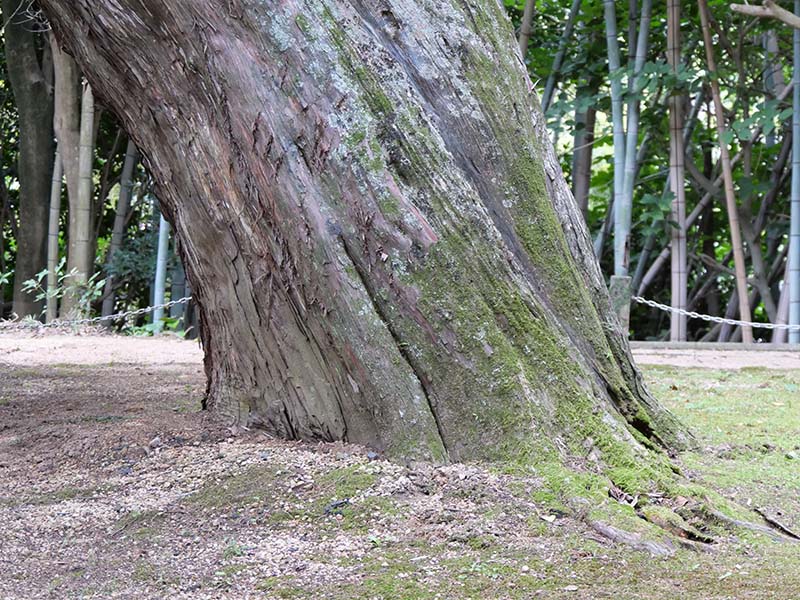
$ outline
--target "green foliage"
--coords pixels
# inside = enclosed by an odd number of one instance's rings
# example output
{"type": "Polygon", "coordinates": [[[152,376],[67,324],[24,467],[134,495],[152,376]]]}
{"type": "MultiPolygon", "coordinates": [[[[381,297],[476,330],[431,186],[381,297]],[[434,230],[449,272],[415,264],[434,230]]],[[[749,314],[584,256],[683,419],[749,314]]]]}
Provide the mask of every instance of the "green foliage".
{"type": "MultiPolygon", "coordinates": [[[[708,113],[714,113],[710,100],[706,99],[692,128],[686,155],[705,179],[712,182],[720,175],[718,143],[727,144],[731,156],[744,152],[733,168],[741,222],[751,222],[761,213],[765,220],[758,239],[767,265],[775,262],[784,246],[788,227],[788,167],[773,173],[781,144],[789,134],[790,103],[777,99],[765,74],[769,59],[763,42],[769,29],[777,36],[778,52],[772,59],[776,65],[773,83],[790,80],[791,29],[771,21],[746,19],[730,11],[727,3],[717,0],[709,2],[715,25],[717,73],[708,73],[696,2],[682,1],[681,64],[675,74],[666,59],[666,6],[655,1],[649,37],[649,49],[638,86],[630,87],[631,72],[630,47],[635,38],[630,32],[628,5],[617,3],[617,22],[623,66],[610,76],[608,72],[602,2],[583,2],[559,75],[556,93],[546,116],[568,181],[573,178],[573,149],[584,129],[577,116],[588,109],[597,110],[587,221],[593,236],[603,227],[612,193],[613,166],[609,86],[611,79],[622,79],[624,104],[634,97],[642,103],[638,145],[645,145],[635,185],[630,255],[632,272],[643,255],[645,268],[668,243],[674,223],[670,220],[671,195],[665,192],[670,158],[668,97],[676,95],[684,100],[684,115],[689,115],[693,101],[714,77],[720,84],[727,130],[720,141],[708,113]],[[653,250],[649,256],[642,252],[649,239],[653,250]]],[[[706,294],[723,311],[733,289],[725,270],[733,267],[729,256],[731,235],[721,203],[700,217],[688,235],[689,289],[697,289],[709,278],[717,280],[706,294]],[[721,263],[719,270],[710,267],[701,254],[721,263]]],[[[525,59],[537,91],[543,91],[570,6],[571,0],[538,0],[536,4],[530,43],[525,59]]],[[[635,307],[631,327],[639,338],[659,337],[665,330],[661,316],[635,307]]],[[[667,266],[649,288],[647,295],[669,303],[669,270],[667,266]]],[[[687,215],[706,193],[707,189],[686,172],[687,215]]],[[[506,0],[505,6],[514,23],[519,25],[525,0],[506,0]]],[[[611,234],[600,263],[605,273],[611,273],[611,234]]],[[[692,335],[699,338],[708,330],[706,323],[691,321],[692,335]]],[[[777,298],[777,286],[782,270],[766,274],[777,298]]],[[[763,304],[754,307],[755,318],[767,319],[763,304]]],[[[748,277],[756,276],[748,256],[748,277]]],[[[701,298],[696,307],[709,310],[701,298]]]]}
{"type": "MultiPolygon", "coordinates": [[[[80,314],[90,315],[92,303],[102,295],[105,280],[100,278],[100,272],[93,273],[85,282],[79,279],[77,269],[73,269],[68,272],[65,271],[66,259],[62,258],[56,268],[56,286],[48,290],[47,279],[48,273],[47,269],[41,271],[32,278],[23,282],[21,290],[33,295],[37,301],[52,299],[60,301],[66,296],[76,297],[76,305],[80,314]]],[[[0,283],[8,279],[10,274],[0,274],[0,283]]]]}
{"type": "Polygon", "coordinates": [[[161,332],[166,331],[182,337],[186,335],[187,331],[183,330],[183,322],[182,318],[165,316],[158,322],[151,322],[143,325],[127,324],[122,328],[122,332],[126,334],[141,337],[153,336],[161,332]]]}

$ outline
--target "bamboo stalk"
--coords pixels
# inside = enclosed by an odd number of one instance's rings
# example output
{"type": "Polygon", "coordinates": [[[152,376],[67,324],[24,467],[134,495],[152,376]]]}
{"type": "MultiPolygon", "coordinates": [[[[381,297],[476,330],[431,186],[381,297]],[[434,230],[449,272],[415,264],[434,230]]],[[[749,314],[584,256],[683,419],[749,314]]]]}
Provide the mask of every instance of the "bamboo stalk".
{"type": "MultiPolygon", "coordinates": [[[[684,128],[681,97],[673,93],[669,99],[670,139],[670,188],[673,194],[671,217],[678,227],[671,227],[671,306],[676,309],[686,310],[687,300],[687,279],[686,213],[685,190],[685,157],[683,133],[684,128]]],[[[680,0],[668,0],[667,10],[668,38],[667,58],[673,72],[677,73],[680,60],[680,0]]],[[[674,311],[671,315],[670,341],[685,341],[687,337],[687,317],[674,311]]]]}
{"type": "MultiPolygon", "coordinates": [[[[634,183],[637,166],[637,155],[636,150],[638,142],[639,126],[639,102],[633,93],[628,103],[628,126],[625,153],[622,202],[615,203],[615,264],[620,252],[624,263],[624,273],[614,273],[627,275],[629,264],[630,239],[634,183]]],[[[645,0],[642,7],[638,37],[634,58],[634,65],[631,84],[631,92],[635,92],[646,58],[652,7],[652,0],[645,0]]]]}
{"type": "Polygon", "coordinates": [[[80,125],[77,194],[75,202],[70,205],[71,216],[74,226],[70,230],[70,234],[74,234],[74,240],[70,240],[69,248],[68,269],[71,274],[69,280],[73,292],[64,297],[63,312],[71,316],[84,311],[86,307],[79,306],[80,286],[87,282],[92,273],[94,264],[93,240],[92,177],[94,142],[94,100],[91,88],[87,81],[84,85],[81,103],[81,121],[80,125]]]}
{"type": "MultiPolygon", "coordinates": [[[[707,65],[712,76],[710,81],[715,110],[715,118],[718,134],[726,202],[736,274],[736,287],[738,291],[740,320],[751,321],[751,316],[748,295],[744,257],[738,213],[734,191],[731,162],[727,146],[724,142],[725,132],[724,114],[718,81],[716,77],[717,68],[715,62],[709,22],[708,9],[706,0],[697,0],[701,19],[701,26],[705,42],[707,65]]],[[[752,330],[749,326],[742,326],[742,338],[745,343],[753,343],[752,330]]]]}
{"type": "MultiPolygon", "coordinates": [[[[156,269],[154,285],[154,304],[157,305],[163,304],[165,300],[165,290],[167,266],[170,226],[161,212],[159,222],[159,228],[156,269]]],[[[153,320],[154,332],[159,333],[163,327],[164,308],[156,308],[153,313],[153,320]]]]}
{"type": "MultiPolygon", "coordinates": [[[[604,10],[609,71],[611,76],[610,80],[612,112],[614,159],[614,206],[618,206],[623,202],[625,157],[625,139],[623,123],[622,84],[619,76],[620,66],[620,57],[617,36],[617,27],[615,5],[614,0],[604,0],[604,10]]],[[[619,231],[616,215],[621,214],[620,210],[615,207],[614,259],[614,274],[618,276],[627,276],[627,237],[624,231],[619,231]]]]}
{"type": "Polygon", "coordinates": [[[58,300],[56,293],[58,282],[57,266],[59,259],[59,231],[63,177],[63,164],[57,145],[55,153],[50,200],[48,232],[47,261],[47,285],[46,308],[46,322],[51,322],[57,318],[58,310],[58,300]]]}
{"type": "MultiPolygon", "coordinates": [[[[800,325],[800,30],[796,29],[793,32],[793,134],[790,227],[789,254],[788,262],[789,274],[789,325],[800,325]]],[[[800,344],[800,330],[790,330],[788,337],[789,343],[800,344]]],[[[800,0],[795,0],[794,8],[795,14],[800,14],[800,0]]]]}

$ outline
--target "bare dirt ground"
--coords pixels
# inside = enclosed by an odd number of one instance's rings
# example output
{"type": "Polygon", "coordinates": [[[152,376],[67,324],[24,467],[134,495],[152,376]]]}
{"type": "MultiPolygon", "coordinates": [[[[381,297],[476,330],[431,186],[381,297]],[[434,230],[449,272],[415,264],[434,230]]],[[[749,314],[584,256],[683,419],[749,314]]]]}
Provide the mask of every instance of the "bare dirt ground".
{"type": "MultiPolygon", "coordinates": [[[[122,363],[148,364],[153,369],[163,369],[178,365],[201,365],[203,355],[199,344],[185,341],[175,337],[161,337],[157,338],[101,335],[63,335],[53,334],[40,336],[0,334],[0,363],[24,366],[43,366],[61,363],[75,365],[122,363]]],[[[640,343],[635,345],[633,352],[638,363],[642,365],[658,365],[695,368],[738,369],[747,367],[777,369],[800,369],[800,351],[760,349],[756,351],[732,349],[716,349],[699,347],[666,348],[658,344],[648,347],[640,343]]]]}
{"type": "Polygon", "coordinates": [[[634,346],[633,351],[637,363],[641,365],[656,365],[693,368],[724,369],[759,368],[774,369],[779,370],[800,368],[800,351],[794,350],[773,350],[769,349],[743,350],[682,347],[683,348],[645,347],[641,344],[634,346]]]}
{"type": "MultiPolygon", "coordinates": [[[[0,334],[0,598],[378,598],[785,598],[782,585],[798,585],[797,577],[768,570],[774,558],[751,549],[749,556],[675,554],[668,564],[599,536],[585,524],[533,501],[542,481],[473,465],[397,465],[354,445],[285,443],[255,432],[233,434],[200,409],[204,381],[198,344],[180,340],[101,336],[0,334]],[[755,587],[740,587],[749,571],[755,587]]],[[[723,366],[718,358],[677,353],[674,364],[723,366]]],[[[738,356],[727,366],[748,366],[746,357],[738,356]]],[[[668,353],[639,355],[660,363],[668,353]]],[[[796,357],[788,353],[784,367],[797,368],[796,357]]]]}

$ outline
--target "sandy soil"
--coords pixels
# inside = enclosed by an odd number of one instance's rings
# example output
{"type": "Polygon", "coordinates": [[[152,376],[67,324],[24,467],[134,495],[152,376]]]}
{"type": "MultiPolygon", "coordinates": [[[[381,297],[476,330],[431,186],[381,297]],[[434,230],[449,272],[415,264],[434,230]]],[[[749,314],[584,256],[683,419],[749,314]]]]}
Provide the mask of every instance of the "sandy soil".
{"type": "Polygon", "coordinates": [[[654,349],[637,347],[633,349],[635,359],[639,365],[662,365],[693,368],[724,369],[759,368],[776,369],[780,370],[800,368],[800,351],[772,350],[759,350],[755,351],[720,349],[701,349],[683,348],[677,349],[655,348],[654,349]]]}
{"type": "Polygon", "coordinates": [[[122,363],[147,363],[153,368],[164,368],[177,365],[202,365],[203,354],[198,342],[185,341],[177,337],[163,336],[157,338],[109,335],[73,335],[54,333],[38,335],[15,333],[0,334],[0,364],[5,363],[22,366],[40,366],[58,364],[84,365],[122,363]]]}
{"type": "MultiPolygon", "coordinates": [[[[42,366],[60,363],[78,365],[107,364],[146,363],[153,369],[166,369],[180,365],[202,365],[202,350],[197,342],[188,342],[176,337],[164,336],[157,338],[103,335],[80,335],[50,334],[42,335],[0,334],[0,364],[4,363],[22,366],[42,366]]],[[[759,349],[754,351],[732,349],[643,347],[637,346],[633,351],[638,363],[644,365],[666,365],[680,367],[727,369],[738,369],[748,367],[757,367],[775,369],[800,369],[800,351],[759,349]]]]}

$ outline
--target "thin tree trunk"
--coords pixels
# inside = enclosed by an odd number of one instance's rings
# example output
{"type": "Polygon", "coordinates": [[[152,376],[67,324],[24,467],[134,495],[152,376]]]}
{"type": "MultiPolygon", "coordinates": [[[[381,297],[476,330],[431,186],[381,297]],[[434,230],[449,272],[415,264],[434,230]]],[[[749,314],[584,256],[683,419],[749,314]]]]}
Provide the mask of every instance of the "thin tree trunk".
{"type": "MultiPolygon", "coordinates": [[[[773,97],[777,97],[783,90],[785,83],[782,66],[779,56],[778,43],[778,39],[775,31],[770,29],[763,34],[763,45],[765,52],[765,67],[763,77],[765,90],[773,97]]],[[[764,137],[767,148],[775,144],[775,133],[772,131],[764,137]]]]}
{"type": "Polygon", "coordinates": [[[34,294],[23,290],[24,283],[46,268],[46,256],[49,200],[49,187],[53,165],[53,115],[52,72],[45,64],[47,51],[38,52],[37,34],[32,31],[18,10],[19,0],[3,0],[5,52],[5,62],[19,117],[19,151],[17,160],[19,186],[19,229],[16,236],[17,246],[13,292],[13,312],[20,316],[41,316],[43,305],[34,294]]]}
{"type": "MultiPolygon", "coordinates": [[[[793,143],[792,166],[790,224],[789,251],[789,324],[800,326],[800,30],[794,28],[793,33],[793,143]]],[[[788,339],[791,344],[800,344],[800,330],[789,330],[788,339]]],[[[800,14],[800,0],[795,0],[794,7],[795,14],[800,14]]]]}
{"type": "MultiPolygon", "coordinates": [[[[649,257],[654,248],[656,240],[656,233],[650,233],[647,238],[643,249],[637,262],[637,267],[632,282],[631,289],[636,290],[639,295],[643,293],[640,287],[644,277],[649,257]]],[[[705,94],[701,91],[697,95],[693,101],[689,116],[685,121],[682,136],[682,142],[684,149],[688,148],[696,121],[704,101],[705,94]]],[[[670,188],[670,178],[667,176],[662,194],[664,197],[670,188]]],[[[686,159],[684,156],[684,164],[687,164],[686,159]]],[[[689,226],[685,225],[684,231],[689,226]]]]}
{"type": "MultiPolygon", "coordinates": [[[[671,305],[673,309],[687,310],[687,277],[686,215],[684,165],[685,153],[683,142],[684,127],[682,109],[682,97],[672,93],[670,100],[670,185],[673,196],[671,218],[677,226],[671,227],[671,305]]],[[[668,44],[667,57],[675,74],[680,63],[680,0],[668,0],[667,10],[668,32],[668,44]]],[[[671,316],[670,341],[685,341],[687,337],[687,316],[672,312],[671,316]]]]}
{"type": "Polygon", "coordinates": [[[604,466],[635,465],[637,477],[649,481],[650,468],[673,475],[662,457],[653,458],[633,434],[668,444],[685,440],[675,419],[647,395],[631,362],[624,337],[610,312],[610,302],[583,221],[562,175],[519,54],[496,50],[516,47],[505,12],[495,0],[444,3],[434,12],[423,2],[368,3],[336,0],[235,3],[236,18],[221,17],[227,4],[202,0],[166,1],[94,0],[91,13],[71,0],[39,0],[58,35],[67,40],[96,90],[114,109],[148,160],[165,216],[175,227],[194,297],[200,302],[208,388],[207,406],[236,423],[262,427],[282,437],[362,442],[395,455],[440,460],[476,459],[563,462],[560,449],[596,447],[604,466]]]}
{"type": "Polygon", "coordinates": [[[67,267],[69,275],[67,280],[72,292],[64,295],[63,312],[69,316],[84,311],[88,308],[80,305],[81,286],[85,284],[93,273],[94,265],[93,215],[92,204],[92,179],[94,144],[94,99],[91,87],[87,82],[82,93],[77,190],[77,198],[70,198],[69,235],[70,239],[68,261],[67,267]]]}
{"type": "Polygon", "coordinates": [[[531,34],[531,29],[533,17],[535,10],[535,0],[526,0],[520,28],[518,44],[519,42],[520,53],[524,61],[528,51],[528,46],[531,34]]]}
{"type": "Polygon", "coordinates": [[[591,184],[592,163],[596,118],[596,108],[591,106],[581,113],[576,110],[576,123],[581,124],[582,128],[577,128],[574,138],[574,145],[572,167],[572,188],[575,199],[585,219],[588,212],[588,201],[591,184]]]}
{"type": "Polygon", "coordinates": [[[581,6],[581,0],[573,0],[559,43],[558,50],[554,58],[550,73],[547,79],[542,99],[542,108],[543,112],[547,112],[551,104],[555,89],[557,78],[560,72],[569,42],[572,36],[572,32],[581,6]]]}
{"type": "MultiPolygon", "coordinates": [[[[169,248],[169,226],[162,212],[159,219],[157,255],[154,283],[154,305],[158,306],[165,303],[165,298],[167,267],[169,248]]],[[[158,333],[163,329],[164,308],[156,308],[152,314],[154,329],[154,333],[158,333]]]]}
{"type": "MultiPolygon", "coordinates": [[[[751,321],[750,306],[748,302],[747,279],[738,213],[733,185],[732,168],[727,145],[724,141],[725,137],[725,117],[718,82],[715,75],[717,71],[713,53],[713,44],[709,27],[708,7],[706,0],[698,0],[701,22],[705,44],[708,69],[712,74],[710,83],[714,102],[722,168],[728,218],[731,235],[731,243],[733,251],[739,302],[739,313],[741,321],[751,321]]],[[[753,343],[752,330],[749,326],[743,326],[742,336],[744,343],[753,343]]]]}
{"type": "Polygon", "coordinates": [[[624,156],[623,191],[622,202],[615,202],[615,226],[614,230],[615,248],[615,275],[628,275],[629,266],[631,226],[635,176],[638,169],[637,150],[639,131],[639,101],[635,92],[639,84],[639,78],[646,59],[651,16],[652,0],[644,0],[642,7],[638,38],[634,55],[633,68],[630,85],[631,96],[628,103],[626,144],[624,156]],[[618,269],[617,265],[621,259],[623,268],[618,269]]]}
{"type": "Polygon", "coordinates": [[[138,151],[133,140],[129,138],[124,161],[120,183],[120,189],[115,214],[115,218],[106,261],[106,280],[101,315],[106,316],[113,314],[115,302],[115,283],[113,275],[108,268],[113,264],[115,255],[122,247],[124,240],[127,218],[132,196],[134,170],[138,161],[138,151]]]}
{"type": "Polygon", "coordinates": [[[58,314],[58,299],[57,295],[58,279],[59,245],[59,238],[63,176],[62,162],[58,148],[56,148],[54,162],[50,200],[47,257],[47,282],[46,321],[50,322],[56,319],[58,314]]]}
{"type": "Polygon", "coordinates": [[[73,202],[78,194],[81,94],[79,70],[72,57],[63,51],[55,38],[51,34],[50,45],[53,57],[55,101],[54,126],[69,198],[73,202]]]}
{"type": "Polygon", "coordinates": [[[618,276],[627,276],[627,244],[628,236],[617,215],[622,215],[623,211],[619,207],[624,201],[625,135],[623,124],[622,86],[620,78],[620,59],[617,35],[617,24],[614,0],[604,0],[604,10],[611,96],[613,132],[614,170],[614,221],[615,225],[614,238],[614,274],[618,276]]]}
{"type": "MultiPolygon", "coordinates": [[[[784,271],[783,284],[779,298],[777,310],[777,317],[775,321],[776,324],[788,324],[789,308],[789,281],[791,270],[789,265],[784,271]]],[[[785,329],[775,329],[772,334],[771,343],[776,344],[781,344],[786,343],[788,336],[788,331],[785,329]]]]}

